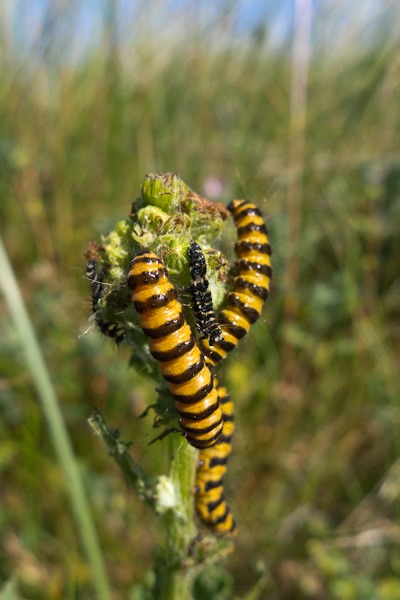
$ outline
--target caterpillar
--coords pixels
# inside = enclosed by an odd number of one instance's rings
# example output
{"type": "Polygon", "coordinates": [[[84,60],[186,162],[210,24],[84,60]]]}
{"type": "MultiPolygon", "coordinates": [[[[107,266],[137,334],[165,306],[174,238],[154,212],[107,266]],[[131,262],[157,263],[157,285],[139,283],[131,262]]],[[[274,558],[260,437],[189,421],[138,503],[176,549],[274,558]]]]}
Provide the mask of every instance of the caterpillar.
{"type": "Polygon", "coordinates": [[[86,276],[91,282],[91,292],[92,312],[94,315],[96,323],[102,333],[107,336],[114,339],[118,345],[126,336],[125,330],[121,324],[117,322],[103,320],[99,313],[99,303],[102,296],[103,290],[102,284],[105,272],[104,268],[98,273],[98,264],[96,260],[90,258],[86,265],[86,276]]]}
{"type": "Polygon", "coordinates": [[[192,300],[192,307],[196,322],[196,327],[199,333],[207,339],[210,346],[223,341],[223,335],[221,329],[216,320],[214,312],[212,298],[206,274],[206,263],[204,255],[200,247],[196,242],[192,241],[188,249],[189,265],[190,266],[191,282],[189,289],[192,300]]]}
{"type": "Polygon", "coordinates": [[[237,231],[238,240],[234,247],[238,258],[237,267],[238,274],[233,280],[233,291],[228,294],[225,307],[219,314],[217,320],[222,330],[223,340],[211,346],[209,342],[205,336],[201,336],[200,345],[209,366],[214,366],[236,347],[240,339],[245,336],[251,326],[260,316],[263,304],[268,298],[272,272],[271,265],[271,252],[266,225],[259,209],[254,205],[245,200],[234,200],[228,207],[234,219],[237,231]]]}
{"type": "Polygon", "coordinates": [[[218,393],[213,384],[213,377],[185,319],[182,306],[178,300],[175,288],[169,280],[165,266],[155,253],[144,249],[131,261],[127,284],[132,292],[132,300],[138,313],[142,330],[149,338],[149,348],[153,357],[160,362],[160,370],[175,401],[175,407],[180,417],[180,426],[189,443],[198,448],[205,448],[214,445],[222,433],[223,417],[219,402],[218,393]]]}
{"type": "MultiPolygon", "coordinates": [[[[222,434],[216,444],[211,448],[200,450],[195,485],[195,508],[201,520],[217,534],[223,535],[228,534],[235,535],[237,531],[234,519],[225,499],[223,481],[227,468],[227,461],[232,449],[231,442],[234,426],[234,409],[225,387],[219,386],[218,392],[224,420],[222,434]]],[[[216,378],[215,385],[219,385],[216,378]]]]}

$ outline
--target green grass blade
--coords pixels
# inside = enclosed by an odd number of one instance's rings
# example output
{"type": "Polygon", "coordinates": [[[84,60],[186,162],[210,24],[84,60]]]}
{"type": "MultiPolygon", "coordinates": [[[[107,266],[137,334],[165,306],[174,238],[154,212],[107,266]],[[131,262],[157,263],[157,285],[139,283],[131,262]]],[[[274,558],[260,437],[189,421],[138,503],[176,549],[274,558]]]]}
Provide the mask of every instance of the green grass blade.
{"type": "Polygon", "coordinates": [[[67,481],[67,487],[81,536],[82,542],[92,569],[93,583],[97,593],[97,597],[105,600],[110,597],[108,585],[98,540],[86,495],[60,408],[33,326],[21,295],[19,287],[5,249],[0,238],[0,284],[17,330],[23,343],[23,349],[28,367],[45,415],[55,451],[65,473],[67,481]]]}

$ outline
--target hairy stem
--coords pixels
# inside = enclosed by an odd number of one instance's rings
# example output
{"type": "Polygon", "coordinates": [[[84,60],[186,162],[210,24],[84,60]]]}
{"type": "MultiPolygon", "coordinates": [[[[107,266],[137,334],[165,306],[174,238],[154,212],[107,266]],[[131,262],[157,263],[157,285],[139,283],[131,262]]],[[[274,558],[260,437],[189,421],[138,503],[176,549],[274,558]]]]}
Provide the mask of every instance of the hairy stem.
{"type": "Polygon", "coordinates": [[[191,590],[195,573],[193,569],[185,568],[184,561],[188,558],[190,551],[190,546],[195,536],[196,532],[194,521],[194,501],[193,494],[196,464],[196,457],[197,451],[191,446],[180,435],[174,434],[170,436],[169,444],[171,459],[170,477],[177,495],[177,509],[166,514],[165,521],[165,534],[166,538],[164,563],[169,566],[164,572],[163,600],[184,600],[192,597],[191,590]]]}

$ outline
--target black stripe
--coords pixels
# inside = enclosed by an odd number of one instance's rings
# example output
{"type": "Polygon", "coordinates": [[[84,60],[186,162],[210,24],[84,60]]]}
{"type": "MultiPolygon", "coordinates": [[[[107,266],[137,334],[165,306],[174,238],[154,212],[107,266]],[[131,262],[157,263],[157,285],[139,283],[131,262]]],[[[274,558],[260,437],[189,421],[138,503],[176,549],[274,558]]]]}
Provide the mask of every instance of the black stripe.
{"type": "Polygon", "coordinates": [[[188,381],[197,375],[204,367],[204,360],[201,356],[200,360],[194,363],[189,366],[181,373],[173,375],[163,374],[164,379],[169,383],[178,384],[184,383],[188,381]]]}
{"type": "Polygon", "coordinates": [[[234,200],[230,203],[229,203],[227,207],[228,209],[231,213],[233,215],[245,206],[249,204],[249,202],[248,201],[243,199],[239,201],[239,205],[235,203],[238,202],[234,200]]]}
{"type": "MultiPolygon", "coordinates": [[[[211,459],[209,464],[210,468],[212,468],[216,466],[224,466],[227,464],[229,455],[228,455],[224,457],[215,457],[211,459]]],[[[222,438],[219,438],[219,442],[220,440],[222,438]]]]}
{"type": "Polygon", "coordinates": [[[178,343],[175,347],[167,351],[151,351],[152,356],[157,360],[161,362],[167,362],[174,359],[174,358],[178,358],[188,352],[193,348],[195,344],[195,340],[192,334],[189,339],[183,342],[178,343]]]}
{"type": "MultiPolygon", "coordinates": [[[[224,339],[221,343],[218,344],[219,348],[228,353],[230,352],[236,347],[237,343],[231,342],[224,339]]],[[[239,326],[232,326],[229,320],[227,319],[225,320],[226,324],[229,325],[229,334],[230,334],[237,339],[241,339],[235,334],[233,328],[236,327],[236,329],[241,329],[239,326]]],[[[221,312],[220,317],[224,316],[221,312]]],[[[245,335],[245,330],[242,331],[244,331],[243,335],[245,335]]]]}
{"type": "Polygon", "coordinates": [[[251,232],[259,232],[264,234],[267,235],[267,229],[264,223],[260,224],[252,223],[248,223],[247,225],[240,227],[238,227],[237,232],[239,238],[251,232]]]}
{"type": "MultiPolygon", "coordinates": [[[[180,416],[181,417],[195,422],[203,420],[211,416],[219,407],[218,399],[216,402],[204,410],[199,413],[195,413],[183,411],[177,409],[180,416]]],[[[188,426],[185,425],[185,430],[192,432],[201,432],[205,433],[212,430],[213,428],[218,426],[223,421],[221,416],[220,420],[202,430],[188,426]]],[[[189,410],[191,405],[188,405],[189,410]]]]}
{"type": "MultiPolygon", "coordinates": [[[[224,413],[223,412],[224,418],[224,422],[232,422],[232,424],[235,420],[235,418],[233,414],[232,415],[228,415],[224,413]]],[[[230,441],[232,436],[231,435],[221,438],[222,443],[224,441],[228,442],[230,441]]]]}
{"type": "MultiPolygon", "coordinates": [[[[220,354],[219,354],[217,350],[212,350],[211,348],[206,350],[205,350],[207,354],[207,358],[216,363],[223,359],[225,357],[220,354]]],[[[213,366],[215,365],[210,365],[213,366]]]]}
{"type": "Polygon", "coordinates": [[[207,481],[204,486],[205,491],[209,491],[218,487],[223,486],[223,477],[216,481],[207,481]]]}
{"type": "Polygon", "coordinates": [[[211,513],[223,503],[225,502],[224,494],[222,492],[220,496],[218,499],[211,502],[208,502],[206,505],[209,512],[211,513]]]}
{"type": "Polygon", "coordinates": [[[174,400],[179,402],[188,404],[192,404],[199,401],[203,399],[210,393],[213,388],[213,380],[210,372],[210,382],[201,388],[194,394],[188,395],[176,394],[172,394],[174,400]]]}
{"type": "Polygon", "coordinates": [[[177,318],[167,321],[163,324],[158,327],[154,328],[142,328],[144,333],[149,337],[154,339],[158,339],[176,331],[185,324],[185,319],[182,312],[180,312],[177,318]]]}
{"type": "Polygon", "coordinates": [[[132,291],[140,286],[152,283],[154,284],[167,275],[167,271],[163,266],[153,271],[145,271],[139,274],[134,275],[129,273],[128,280],[128,286],[132,291]]]}
{"type": "Polygon", "coordinates": [[[235,278],[234,282],[235,290],[238,292],[242,290],[248,291],[262,299],[264,301],[266,301],[269,295],[269,291],[264,287],[251,282],[244,278],[239,276],[235,278]]]}
{"type": "MultiPolygon", "coordinates": [[[[228,330],[230,334],[238,340],[242,338],[246,335],[247,331],[246,329],[238,325],[232,324],[228,316],[225,311],[221,311],[218,318],[221,325],[224,325],[227,330],[228,330]]],[[[235,348],[237,344],[230,343],[224,340],[224,342],[218,345],[227,352],[229,352],[235,348]]]]}
{"type": "Polygon", "coordinates": [[[267,276],[271,278],[272,274],[272,270],[271,266],[253,262],[246,260],[242,260],[238,262],[239,273],[249,271],[255,271],[267,276]]]}
{"type": "Polygon", "coordinates": [[[212,525],[216,526],[216,525],[224,523],[227,519],[230,514],[230,512],[226,503],[225,504],[225,511],[223,515],[214,520],[212,520],[212,525]]]}
{"type": "Polygon", "coordinates": [[[271,251],[271,247],[269,243],[250,242],[243,240],[236,243],[235,248],[236,253],[240,255],[240,252],[252,251],[256,251],[261,254],[265,254],[271,256],[272,252],[271,251]]]}
{"type": "Polygon", "coordinates": [[[162,307],[167,305],[168,303],[177,298],[176,289],[172,287],[165,293],[155,294],[150,297],[144,301],[135,301],[134,304],[135,308],[139,314],[142,314],[149,310],[162,307]]]}
{"type": "Polygon", "coordinates": [[[259,209],[253,205],[247,205],[247,208],[243,205],[236,207],[233,212],[234,218],[236,222],[247,216],[253,216],[262,217],[262,215],[259,209]]]}
{"type": "MultiPolygon", "coordinates": [[[[227,435],[222,434],[219,439],[218,442],[218,444],[231,444],[232,439],[232,435],[227,436],[227,435]]],[[[232,450],[230,449],[227,454],[228,457],[230,455],[232,450]]],[[[227,421],[224,417],[223,419],[224,423],[227,421]]]]}
{"type": "Polygon", "coordinates": [[[227,302],[228,306],[239,309],[243,316],[251,323],[255,323],[258,319],[260,315],[259,311],[255,310],[256,309],[250,307],[247,303],[243,302],[236,294],[232,293],[228,295],[228,300],[227,302]]]}
{"type": "Polygon", "coordinates": [[[159,258],[156,256],[151,255],[152,253],[148,250],[144,250],[137,253],[137,255],[131,260],[129,268],[131,269],[134,264],[153,264],[158,263],[162,264],[159,258]]]}
{"type": "Polygon", "coordinates": [[[210,447],[214,445],[216,440],[218,440],[220,434],[220,430],[218,429],[214,435],[209,438],[205,440],[201,440],[191,436],[190,435],[185,433],[185,436],[189,443],[195,447],[201,449],[210,447]]]}

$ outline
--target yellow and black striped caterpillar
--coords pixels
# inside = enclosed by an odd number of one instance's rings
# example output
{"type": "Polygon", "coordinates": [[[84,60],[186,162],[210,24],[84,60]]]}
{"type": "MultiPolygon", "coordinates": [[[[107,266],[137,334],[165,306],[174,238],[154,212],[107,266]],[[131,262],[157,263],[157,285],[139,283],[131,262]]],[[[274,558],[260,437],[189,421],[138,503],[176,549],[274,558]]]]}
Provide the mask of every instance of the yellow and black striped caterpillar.
{"type": "Polygon", "coordinates": [[[149,347],[151,353],[160,363],[161,372],[175,401],[175,406],[180,418],[180,425],[189,443],[198,448],[206,448],[214,445],[222,433],[223,417],[219,403],[218,394],[213,384],[213,377],[185,319],[182,306],[178,300],[175,288],[169,280],[165,266],[155,253],[144,250],[131,261],[128,277],[128,285],[132,292],[132,299],[139,316],[143,332],[150,338],[149,347]]]}
{"type": "MultiPolygon", "coordinates": [[[[236,535],[236,525],[230,510],[225,500],[223,480],[227,470],[227,461],[232,449],[231,442],[234,429],[234,411],[233,404],[228,395],[225,387],[220,386],[218,392],[224,419],[222,434],[216,444],[211,448],[200,450],[195,485],[195,508],[201,520],[217,534],[223,535],[227,534],[236,535]]],[[[216,378],[214,386],[218,386],[216,378]]]]}
{"type": "Polygon", "coordinates": [[[233,286],[233,291],[228,294],[225,307],[219,314],[217,319],[223,333],[223,340],[211,346],[208,340],[203,335],[200,340],[200,345],[209,365],[213,366],[226,357],[227,353],[234,349],[242,337],[248,332],[250,327],[260,316],[263,304],[267,300],[272,272],[271,265],[271,252],[266,225],[258,208],[254,205],[245,200],[234,200],[228,207],[235,221],[238,238],[235,249],[238,258],[237,267],[238,275],[234,277],[233,286]]]}
{"type": "Polygon", "coordinates": [[[221,329],[216,320],[213,305],[212,298],[206,274],[206,261],[203,253],[200,247],[196,242],[192,241],[189,247],[188,252],[191,279],[191,283],[189,287],[192,302],[191,304],[195,319],[198,332],[208,340],[210,346],[223,341],[223,337],[221,329]]]}
{"type": "Polygon", "coordinates": [[[100,315],[99,310],[99,302],[102,296],[103,290],[103,280],[105,272],[104,268],[99,272],[97,260],[89,259],[86,265],[86,275],[91,283],[91,293],[92,311],[95,321],[101,332],[103,334],[114,339],[117,344],[121,343],[126,336],[125,328],[118,322],[104,320],[100,315]]]}

